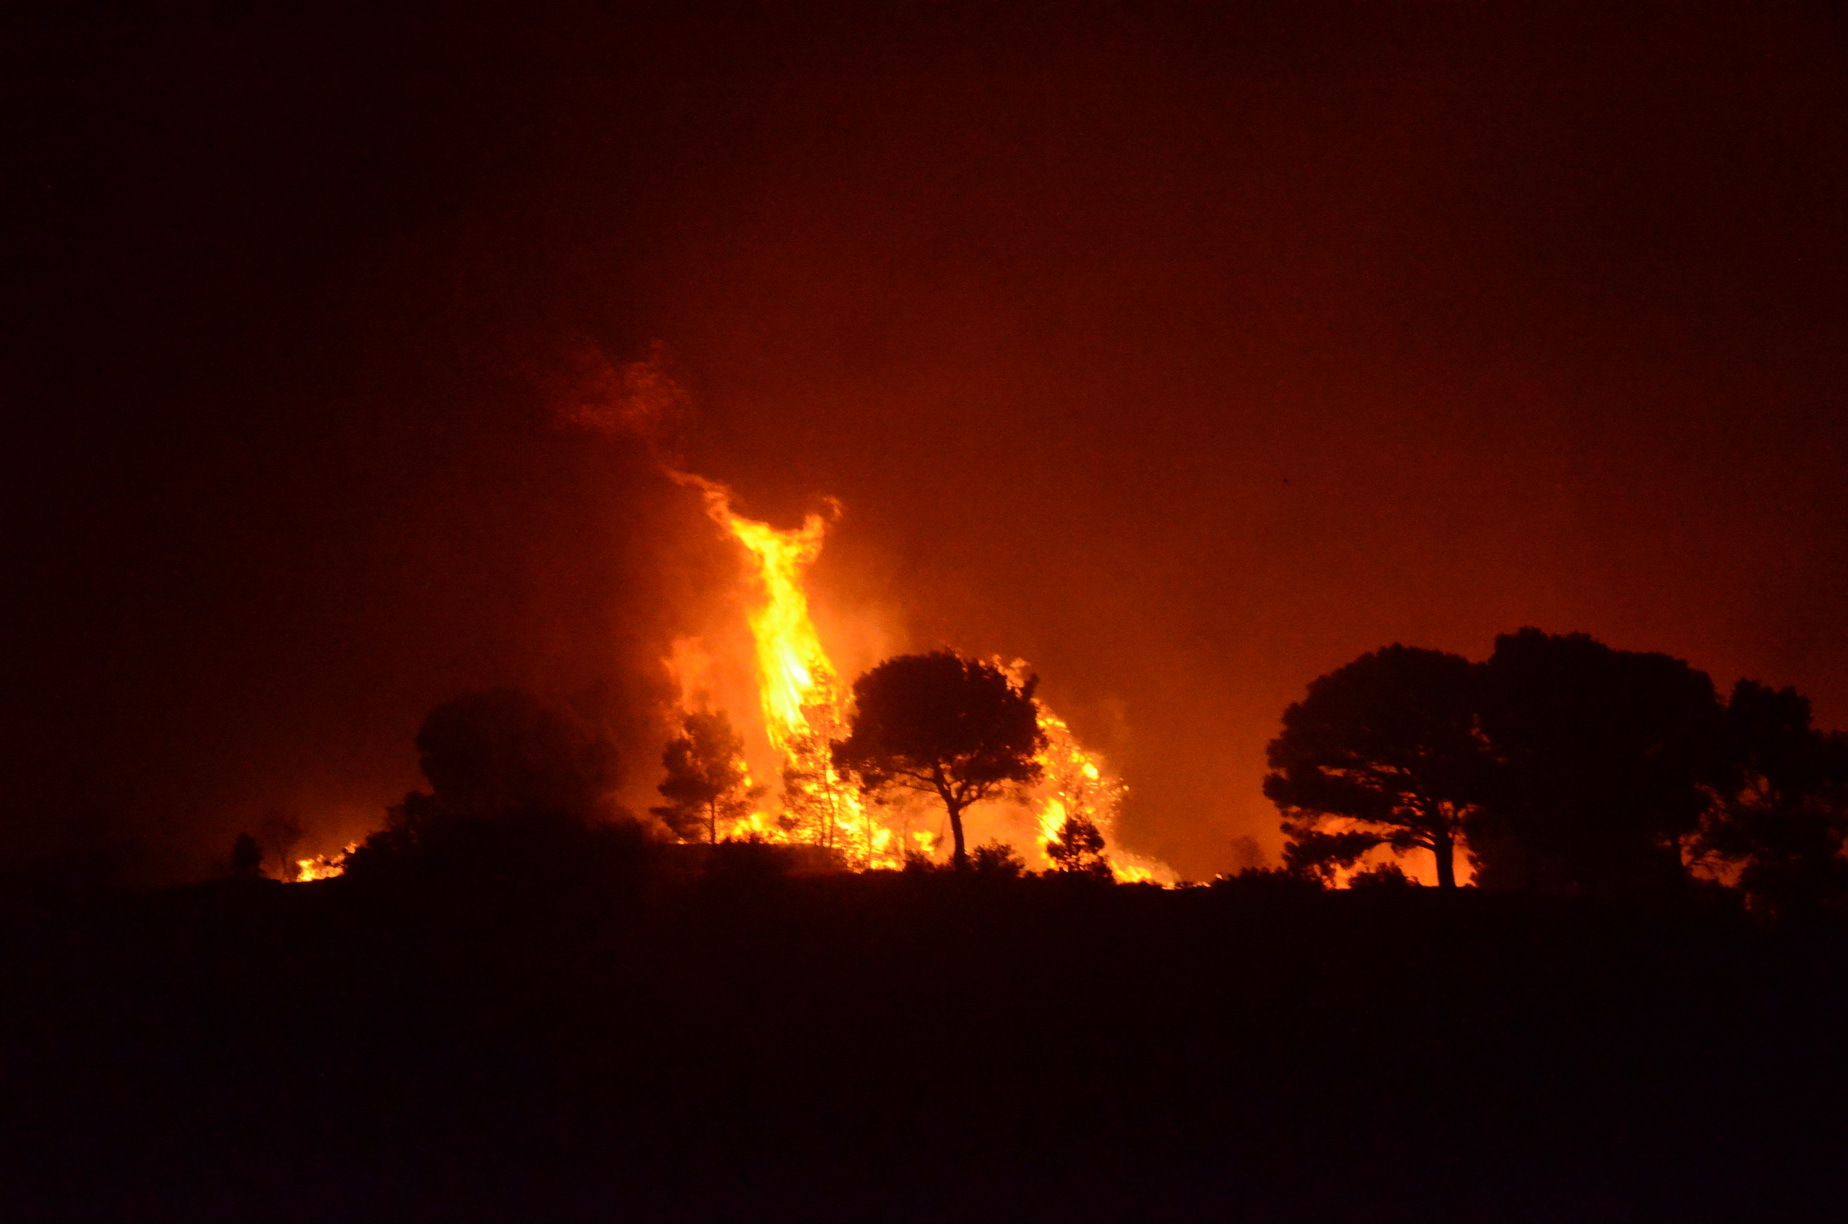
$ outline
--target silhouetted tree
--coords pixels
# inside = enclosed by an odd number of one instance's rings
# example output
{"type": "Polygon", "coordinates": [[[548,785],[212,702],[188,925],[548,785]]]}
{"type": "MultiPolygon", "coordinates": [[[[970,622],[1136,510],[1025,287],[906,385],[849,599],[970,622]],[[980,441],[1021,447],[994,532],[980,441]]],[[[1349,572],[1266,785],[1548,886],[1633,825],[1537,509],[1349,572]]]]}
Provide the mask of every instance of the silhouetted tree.
{"type": "Polygon", "coordinates": [[[1332,886],[1340,870],[1352,868],[1367,854],[1383,843],[1378,832],[1350,829],[1334,831],[1305,828],[1298,822],[1286,820],[1284,827],[1287,837],[1283,851],[1283,870],[1320,887],[1332,886]]]}
{"type": "Polygon", "coordinates": [[[1748,679],[1736,683],[1726,709],[1729,756],[1735,771],[1722,788],[1696,843],[1703,858],[1740,866],[1738,884],[1756,907],[1783,914],[1809,912],[1832,898],[1848,895],[1848,860],[1841,855],[1848,828],[1848,738],[1814,728],[1809,701],[1790,687],[1778,691],[1748,679]]]}
{"type": "Polygon", "coordinates": [[[667,773],[657,790],[671,803],[650,809],[682,839],[693,839],[703,828],[711,844],[717,845],[719,822],[739,819],[749,813],[754,796],[743,755],[743,744],[723,712],[688,712],[682,719],[682,732],[667,743],[662,760],[667,773]]]}
{"type": "Polygon", "coordinates": [[[646,839],[638,824],[611,804],[608,793],[615,780],[615,752],[607,739],[522,690],[505,688],[469,693],[434,708],[415,737],[429,791],[413,791],[389,811],[386,825],[347,857],[345,875],[355,881],[419,882],[462,891],[486,885],[539,898],[550,888],[561,897],[574,889],[606,890],[619,881],[635,882],[648,870],[646,839]]]}
{"type": "Polygon", "coordinates": [[[819,846],[833,848],[849,792],[832,759],[832,741],[847,731],[838,714],[838,702],[815,702],[802,705],[802,712],[810,730],[793,736],[786,745],[787,753],[783,774],[783,810],[777,821],[788,832],[806,836],[819,846]]]}
{"type": "Polygon", "coordinates": [[[959,870],[968,865],[962,816],[968,806],[1040,778],[1041,768],[1034,757],[1045,745],[1031,694],[1035,681],[1018,688],[999,667],[944,651],[890,658],[857,679],[854,685],[855,710],[849,736],[834,745],[834,760],[857,774],[869,795],[897,788],[936,794],[948,810],[953,838],[953,862],[959,870]]]}
{"type": "Polygon", "coordinates": [[[608,794],[615,782],[616,754],[608,739],[518,688],[497,688],[464,695],[438,706],[427,717],[416,738],[422,769],[442,810],[450,814],[489,817],[512,813],[553,812],[586,821],[607,813],[608,794]]]}
{"type": "Polygon", "coordinates": [[[1350,866],[1374,846],[1387,845],[1397,854],[1421,847],[1434,855],[1440,887],[1455,888],[1454,857],[1458,838],[1482,797],[1492,762],[1476,723],[1476,669],[1460,656],[1395,644],[1366,655],[1312,682],[1304,699],[1285,709],[1282,733],[1269,744],[1264,792],[1284,813],[1287,867],[1326,880],[1337,866],[1350,866]]]}
{"type": "Polygon", "coordinates": [[[1109,862],[1104,852],[1106,844],[1103,833],[1094,822],[1081,815],[1072,815],[1063,821],[1056,836],[1044,848],[1057,872],[1107,879],[1114,878],[1109,862]]]}
{"type": "Polygon", "coordinates": [[[1552,635],[1528,628],[1500,637],[1486,666],[1482,726],[1501,764],[1496,788],[1470,839],[1480,882],[1608,893],[1658,887],[1684,880],[1683,843],[1694,833],[1727,771],[1724,713],[1707,675],[1666,654],[1617,651],[1583,634],[1552,635]]]}
{"type": "Polygon", "coordinates": [[[262,878],[264,853],[257,839],[247,831],[239,834],[233,843],[230,855],[230,870],[234,877],[246,879],[262,878]]]}

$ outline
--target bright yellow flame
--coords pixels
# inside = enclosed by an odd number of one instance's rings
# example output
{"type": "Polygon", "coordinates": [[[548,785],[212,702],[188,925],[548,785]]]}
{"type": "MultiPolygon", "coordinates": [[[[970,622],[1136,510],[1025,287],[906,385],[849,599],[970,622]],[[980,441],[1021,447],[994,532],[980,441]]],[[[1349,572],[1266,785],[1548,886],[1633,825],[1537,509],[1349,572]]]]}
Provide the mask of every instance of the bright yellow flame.
{"type": "MultiPolygon", "coordinates": [[[[1179,878],[1163,863],[1123,850],[1117,840],[1116,825],[1128,787],[1107,769],[1102,757],[1082,746],[1066,721],[1041,700],[1034,699],[1040,728],[1047,744],[1037,757],[1044,776],[1030,797],[1034,806],[1037,846],[1043,866],[1054,866],[1047,848],[1057,840],[1067,819],[1076,816],[1090,821],[1105,838],[1104,854],[1114,878],[1121,883],[1151,882],[1173,885],[1179,878]]],[[[1023,659],[1007,664],[996,661],[1019,684],[1029,671],[1023,659]]]]}
{"type": "Polygon", "coordinates": [[[809,514],[799,529],[781,532],[768,524],[742,517],[731,510],[728,490],[700,480],[709,514],[749,552],[762,593],[761,602],[747,614],[756,648],[761,701],[768,737],[780,753],[793,738],[812,731],[804,708],[839,685],[813,625],[801,573],[819,556],[828,523],[821,515],[809,514]]]}
{"type": "MultiPolygon", "coordinates": [[[[906,841],[877,818],[858,791],[832,764],[830,742],[846,734],[845,695],[813,623],[803,581],[804,571],[818,558],[831,519],[839,505],[829,502],[829,516],[809,514],[799,529],[784,531],[734,512],[729,489],[695,476],[681,475],[676,478],[701,491],[709,516],[742,546],[750,560],[757,596],[747,615],[755,649],[760,703],[766,737],[782,760],[784,791],[779,817],[758,809],[734,824],[731,834],[785,842],[808,842],[832,849],[857,868],[900,866],[906,841]]],[[[676,658],[694,651],[676,642],[676,658]]]]}
{"type": "MultiPolygon", "coordinates": [[[[676,479],[701,491],[709,517],[741,545],[749,557],[758,597],[747,615],[755,647],[760,702],[766,736],[784,764],[783,810],[778,817],[759,810],[736,822],[730,835],[825,845],[857,869],[900,866],[908,850],[933,855],[941,838],[931,832],[891,827],[906,816],[873,807],[832,765],[830,741],[846,736],[849,701],[816,631],[802,578],[820,554],[829,525],[839,514],[838,502],[828,502],[829,515],[810,514],[796,530],[783,531],[735,513],[728,488],[696,476],[677,474],[676,479]]],[[[1115,821],[1126,788],[1075,737],[1066,723],[1038,699],[1034,700],[1047,745],[1038,758],[1045,775],[1027,799],[1034,814],[1034,842],[1046,866],[1052,863],[1043,853],[1070,814],[1084,816],[1103,832],[1113,875],[1120,881],[1175,882],[1166,865],[1123,852],[1115,843],[1115,821]]],[[[696,644],[681,640],[670,663],[688,702],[692,661],[704,662],[696,644]]],[[[995,661],[1018,684],[1025,682],[1026,664],[995,661]]]]}
{"type": "Polygon", "coordinates": [[[347,844],[341,851],[297,860],[295,882],[309,882],[334,878],[343,874],[348,856],[358,848],[359,843],[355,841],[347,844]]]}

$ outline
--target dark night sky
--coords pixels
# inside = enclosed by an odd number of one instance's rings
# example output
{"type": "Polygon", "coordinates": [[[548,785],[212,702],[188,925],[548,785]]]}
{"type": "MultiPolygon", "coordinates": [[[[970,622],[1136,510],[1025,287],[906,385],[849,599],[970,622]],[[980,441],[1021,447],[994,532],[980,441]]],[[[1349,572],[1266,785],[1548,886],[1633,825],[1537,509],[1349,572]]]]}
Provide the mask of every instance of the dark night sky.
{"type": "Polygon", "coordinates": [[[1121,762],[1135,794],[1126,839],[1199,877],[1231,863],[1233,837],[1276,838],[1256,781],[1280,711],[1312,677],[1393,639],[1484,656],[1495,634],[1527,623],[1687,657],[1724,685],[1743,674],[1809,690],[1826,725],[1848,725],[1848,505],[1842,481],[1848,310],[1848,24],[1839,5],[1587,5],[1516,18],[1469,6],[868,6],[491,21],[9,18],[5,31],[5,381],[10,611],[3,803],[13,853],[132,844],[151,875],[196,872],[241,826],[292,810],[327,838],[357,831],[415,778],[409,738],[430,704],[482,683],[523,682],[612,722],[645,791],[663,643],[686,626],[719,559],[693,512],[639,452],[555,428],[548,391],[585,341],[624,361],[663,340],[701,404],[684,458],[781,521],[835,494],[848,512],[816,578],[837,617],[872,608],[910,642],[1027,656],[1079,731],[1121,762]]]}

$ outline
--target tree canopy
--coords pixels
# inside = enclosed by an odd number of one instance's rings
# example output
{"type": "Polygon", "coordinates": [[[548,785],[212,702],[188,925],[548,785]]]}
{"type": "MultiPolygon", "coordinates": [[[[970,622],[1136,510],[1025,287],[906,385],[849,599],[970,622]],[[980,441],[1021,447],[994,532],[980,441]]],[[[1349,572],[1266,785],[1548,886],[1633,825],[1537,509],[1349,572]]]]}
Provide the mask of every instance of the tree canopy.
{"type": "Polygon", "coordinates": [[[1753,905],[1777,913],[1811,913],[1828,901],[1848,894],[1848,862],[1841,854],[1848,830],[1848,737],[1814,728],[1809,701],[1790,687],[1779,690],[1748,679],[1737,682],[1726,707],[1726,725],[1733,773],[1726,780],[1697,842],[1703,858],[1739,868],[1738,883],[1753,905]]]}
{"type": "Polygon", "coordinates": [[[1060,825],[1054,837],[1045,844],[1045,852],[1054,864],[1054,870],[1060,873],[1107,880],[1114,877],[1106,852],[1106,839],[1097,824],[1083,814],[1074,814],[1067,817],[1060,825]]]}
{"type": "Polygon", "coordinates": [[[743,743],[722,711],[685,713],[681,732],[668,742],[662,755],[666,776],[657,789],[670,803],[650,809],[677,835],[685,839],[696,838],[703,829],[712,845],[719,841],[719,822],[739,819],[748,814],[754,797],[743,754],[743,743]]]}
{"type": "Polygon", "coordinates": [[[1616,650],[1584,634],[1551,635],[1530,627],[1499,637],[1484,670],[1482,725],[1500,761],[1497,786],[1475,853],[1489,881],[1599,894],[1671,886],[1685,877],[1683,850],[1729,772],[1724,710],[1708,675],[1669,655],[1616,650]]]}
{"type": "Polygon", "coordinates": [[[1848,740],[1812,728],[1808,703],[1797,693],[1742,680],[1723,704],[1707,674],[1669,655],[1618,650],[1583,634],[1553,635],[1529,628],[1499,637],[1487,662],[1397,645],[1372,652],[1312,682],[1304,699],[1285,710],[1282,733],[1270,744],[1265,792],[1283,811],[1287,869],[1326,882],[1379,847],[1431,850],[1441,884],[1454,886],[1453,851],[1464,844],[1481,885],[1609,895],[1683,886],[1696,862],[1723,873],[1736,869],[1740,885],[1765,908],[1811,907],[1848,891],[1848,863],[1840,855],[1848,829],[1848,740]]]}
{"type": "Polygon", "coordinates": [[[1364,656],[1312,682],[1304,699],[1285,709],[1282,733],[1269,744],[1264,793],[1284,812],[1288,866],[1325,879],[1336,866],[1350,865],[1381,844],[1400,854],[1418,848],[1432,852],[1440,886],[1455,887],[1454,855],[1460,833],[1484,795],[1491,761],[1476,721],[1477,671],[1465,658],[1437,651],[1394,644],[1364,656]]]}
{"type": "Polygon", "coordinates": [[[834,762],[856,774],[867,794],[906,789],[936,795],[948,811],[953,837],[953,861],[960,870],[969,865],[962,816],[969,806],[1040,778],[1042,769],[1035,757],[1046,745],[1032,697],[1033,679],[1018,687],[998,666],[945,651],[889,658],[857,679],[853,687],[855,709],[848,736],[834,744],[834,762]]]}
{"type": "Polygon", "coordinates": [[[607,814],[608,794],[616,782],[616,753],[609,740],[522,689],[503,687],[465,694],[433,708],[415,738],[422,769],[437,803],[450,814],[483,817],[542,812],[586,819],[607,814]]]}
{"type": "Polygon", "coordinates": [[[415,738],[429,791],[413,791],[389,810],[387,825],[346,858],[346,874],[355,880],[422,879],[460,888],[491,884],[535,891],[581,885],[602,871],[612,880],[632,877],[643,856],[643,831],[611,799],[618,759],[608,739],[567,713],[517,688],[496,688],[463,695],[434,707],[415,738]]]}

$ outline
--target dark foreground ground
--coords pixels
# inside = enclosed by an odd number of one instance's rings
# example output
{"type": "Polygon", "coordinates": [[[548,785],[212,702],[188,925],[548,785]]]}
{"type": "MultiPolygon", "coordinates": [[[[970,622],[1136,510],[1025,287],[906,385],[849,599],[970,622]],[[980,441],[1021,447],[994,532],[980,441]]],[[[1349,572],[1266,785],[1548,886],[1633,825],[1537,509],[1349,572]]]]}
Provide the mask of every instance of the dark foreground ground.
{"type": "Polygon", "coordinates": [[[1837,930],[1774,931],[1721,912],[1622,911],[1423,890],[1290,897],[1229,889],[1176,891],[866,876],[511,897],[480,889],[393,891],[346,880],[306,886],[222,884],[90,906],[73,914],[16,906],[5,931],[3,1096],[5,1220],[1265,1220],[1841,1220],[1847,1136],[1848,944],[1837,930]]]}

